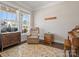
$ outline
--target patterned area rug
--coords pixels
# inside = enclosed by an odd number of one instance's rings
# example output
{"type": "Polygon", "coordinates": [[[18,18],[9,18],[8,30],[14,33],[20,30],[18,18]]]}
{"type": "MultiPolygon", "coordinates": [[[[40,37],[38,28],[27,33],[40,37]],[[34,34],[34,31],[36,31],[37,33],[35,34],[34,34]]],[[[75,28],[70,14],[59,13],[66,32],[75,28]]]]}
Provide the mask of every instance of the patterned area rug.
{"type": "Polygon", "coordinates": [[[23,44],[16,46],[13,47],[5,50],[0,54],[4,57],[64,57],[64,50],[63,50],[49,46],[44,45],[40,44],[31,44],[23,43],[23,44]]]}

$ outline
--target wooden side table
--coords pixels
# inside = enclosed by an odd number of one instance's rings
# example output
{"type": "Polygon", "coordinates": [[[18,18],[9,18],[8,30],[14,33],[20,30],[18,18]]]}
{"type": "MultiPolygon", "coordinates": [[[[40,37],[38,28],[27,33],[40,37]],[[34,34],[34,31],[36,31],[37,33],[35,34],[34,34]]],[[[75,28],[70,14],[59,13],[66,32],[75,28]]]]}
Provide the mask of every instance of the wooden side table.
{"type": "Polygon", "coordinates": [[[45,33],[44,36],[44,43],[49,44],[51,44],[54,40],[54,35],[53,34],[45,33]]]}

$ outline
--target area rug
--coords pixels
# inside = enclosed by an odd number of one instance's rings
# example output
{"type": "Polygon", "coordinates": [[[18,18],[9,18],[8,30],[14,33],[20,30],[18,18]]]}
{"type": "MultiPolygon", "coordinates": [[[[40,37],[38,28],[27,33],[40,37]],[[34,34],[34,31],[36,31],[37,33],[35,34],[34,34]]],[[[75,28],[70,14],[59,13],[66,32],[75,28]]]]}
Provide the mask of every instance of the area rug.
{"type": "Polygon", "coordinates": [[[1,51],[1,56],[4,57],[64,57],[64,50],[58,49],[59,48],[55,48],[52,46],[48,46],[40,44],[31,44],[23,43],[23,44],[16,46],[10,48],[5,50],[2,52],[1,51]]]}

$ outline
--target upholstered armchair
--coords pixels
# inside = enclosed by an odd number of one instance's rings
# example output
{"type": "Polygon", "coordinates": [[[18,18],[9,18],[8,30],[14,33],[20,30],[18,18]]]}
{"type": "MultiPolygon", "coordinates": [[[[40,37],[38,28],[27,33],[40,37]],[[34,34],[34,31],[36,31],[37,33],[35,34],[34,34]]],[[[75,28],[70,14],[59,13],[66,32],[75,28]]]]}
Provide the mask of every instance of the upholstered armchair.
{"type": "Polygon", "coordinates": [[[79,54],[78,55],[79,49],[79,27],[75,27],[72,31],[68,32],[68,39],[70,40],[71,44],[72,56],[78,56],[79,54]]]}
{"type": "Polygon", "coordinates": [[[39,28],[37,27],[32,28],[30,30],[30,34],[27,35],[27,43],[39,43],[39,28]]]}

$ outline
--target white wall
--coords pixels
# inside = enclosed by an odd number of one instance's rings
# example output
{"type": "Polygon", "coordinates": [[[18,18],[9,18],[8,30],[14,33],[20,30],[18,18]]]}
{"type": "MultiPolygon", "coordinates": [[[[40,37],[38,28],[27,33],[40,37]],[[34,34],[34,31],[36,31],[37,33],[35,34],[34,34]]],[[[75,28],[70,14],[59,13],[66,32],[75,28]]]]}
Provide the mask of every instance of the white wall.
{"type": "Polygon", "coordinates": [[[38,10],[35,14],[34,21],[35,19],[35,26],[39,26],[40,30],[40,34],[41,34],[40,38],[43,39],[44,37],[44,33],[49,32],[53,33],[55,36],[55,41],[61,43],[63,43],[65,38],[66,39],[67,39],[68,33],[68,31],[72,30],[76,24],[79,24],[79,2],[62,2],[62,3],[54,5],[53,7],[53,5],[49,7],[38,10]],[[43,19],[48,16],[55,16],[58,18],[54,20],[50,20],[46,21],[43,19]]]}

